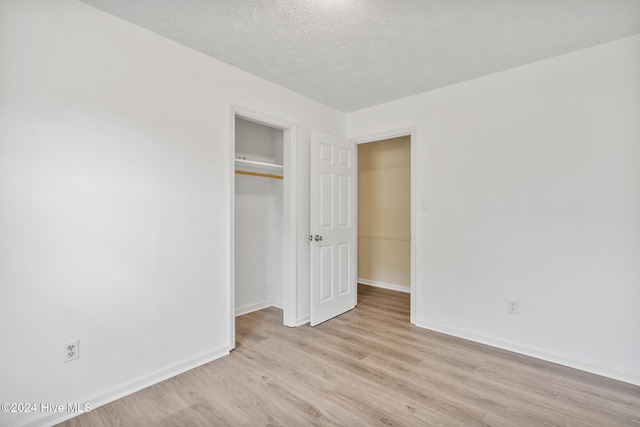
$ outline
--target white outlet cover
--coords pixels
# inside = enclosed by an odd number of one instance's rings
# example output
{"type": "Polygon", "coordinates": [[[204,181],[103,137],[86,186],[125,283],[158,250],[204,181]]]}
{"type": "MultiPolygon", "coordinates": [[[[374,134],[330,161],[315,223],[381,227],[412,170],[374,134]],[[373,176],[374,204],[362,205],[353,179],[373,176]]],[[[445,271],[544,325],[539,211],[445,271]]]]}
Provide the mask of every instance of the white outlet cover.
{"type": "Polygon", "coordinates": [[[79,359],[79,339],[66,342],[63,346],[63,359],[65,363],[79,359]]]}
{"type": "Polygon", "coordinates": [[[507,305],[507,311],[509,314],[518,315],[519,313],[519,300],[509,299],[507,305]]]}

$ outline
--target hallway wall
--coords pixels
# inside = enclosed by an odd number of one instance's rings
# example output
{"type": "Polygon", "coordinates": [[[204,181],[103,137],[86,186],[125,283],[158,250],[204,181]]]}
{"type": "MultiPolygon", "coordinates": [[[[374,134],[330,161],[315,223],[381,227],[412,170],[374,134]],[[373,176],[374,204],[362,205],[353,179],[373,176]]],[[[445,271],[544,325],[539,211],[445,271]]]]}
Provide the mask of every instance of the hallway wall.
{"type": "Polygon", "coordinates": [[[410,195],[411,171],[410,136],[358,145],[358,278],[360,282],[383,286],[387,285],[408,292],[410,288],[410,258],[411,222],[410,213],[411,199],[410,195]]]}

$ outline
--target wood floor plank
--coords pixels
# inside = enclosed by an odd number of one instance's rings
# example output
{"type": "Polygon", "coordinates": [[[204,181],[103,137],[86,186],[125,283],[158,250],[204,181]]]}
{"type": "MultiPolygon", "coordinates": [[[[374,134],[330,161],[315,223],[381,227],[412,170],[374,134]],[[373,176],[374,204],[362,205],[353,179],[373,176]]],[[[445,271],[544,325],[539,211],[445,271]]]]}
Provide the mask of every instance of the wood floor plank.
{"type": "Polygon", "coordinates": [[[296,328],[283,327],[281,310],[269,308],[238,317],[236,321],[236,349],[228,356],[197,368],[63,423],[63,427],[168,426],[556,426],[640,426],[640,387],[635,386],[496,348],[415,327],[409,323],[409,294],[360,285],[358,306],[353,310],[313,328],[307,325],[296,328]]]}

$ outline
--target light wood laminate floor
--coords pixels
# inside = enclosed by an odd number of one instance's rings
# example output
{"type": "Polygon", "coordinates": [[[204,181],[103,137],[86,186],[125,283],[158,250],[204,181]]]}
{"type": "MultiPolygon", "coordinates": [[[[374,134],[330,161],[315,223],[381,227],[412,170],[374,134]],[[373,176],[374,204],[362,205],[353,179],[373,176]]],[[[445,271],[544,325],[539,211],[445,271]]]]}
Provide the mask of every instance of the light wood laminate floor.
{"type": "Polygon", "coordinates": [[[640,387],[613,380],[412,326],[409,322],[409,294],[360,285],[359,303],[356,309],[316,327],[289,328],[282,326],[282,311],[272,308],[237,317],[237,348],[229,355],[65,422],[61,426],[293,426],[316,425],[367,426],[385,425],[410,426],[640,426],[640,387]]]}

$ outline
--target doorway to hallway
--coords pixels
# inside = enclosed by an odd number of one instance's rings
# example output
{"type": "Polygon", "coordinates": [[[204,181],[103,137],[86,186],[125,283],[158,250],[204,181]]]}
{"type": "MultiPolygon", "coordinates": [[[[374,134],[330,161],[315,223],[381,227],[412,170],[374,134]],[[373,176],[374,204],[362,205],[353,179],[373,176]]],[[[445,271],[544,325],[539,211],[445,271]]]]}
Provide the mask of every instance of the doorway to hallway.
{"type": "Polygon", "coordinates": [[[364,284],[410,293],[411,288],[411,139],[409,135],[358,145],[358,282],[364,284]]]}

